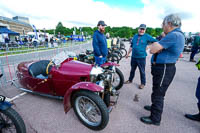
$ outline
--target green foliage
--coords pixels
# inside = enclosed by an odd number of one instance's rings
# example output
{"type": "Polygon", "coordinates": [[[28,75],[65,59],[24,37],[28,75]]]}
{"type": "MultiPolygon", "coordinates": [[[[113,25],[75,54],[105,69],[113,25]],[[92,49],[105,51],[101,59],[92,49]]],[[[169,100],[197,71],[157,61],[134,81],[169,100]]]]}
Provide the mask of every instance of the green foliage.
{"type": "MultiPolygon", "coordinates": [[[[123,26],[125,27],[113,27],[107,26],[105,29],[105,33],[109,33],[110,35],[110,37],[114,37],[129,38],[133,37],[134,35],[138,33],[138,28],[132,29],[134,28],[123,26]]],[[[55,32],[55,34],[58,34],[59,31],[61,33],[59,34],[66,35],[64,36],[73,34],[73,31],[76,30],[76,34],[80,34],[80,32],[83,32],[85,36],[86,35],[93,35],[94,31],[98,29],[97,27],[92,28],[90,27],[83,27],[79,28],[75,27],[71,28],[72,29],[64,27],[61,22],[59,22],[56,27],[55,32]]],[[[163,31],[161,28],[153,28],[149,27],[146,29],[146,33],[150,34],[151,36],[156,37],[160,35],[163,31]]],[[[54,34],[54,29],[49,29],[51,30],[46,30],[47,33],[54,34]]]]}
{"type": "Polygon", "coordinates": [[[54,29],[50,29],[48,30],[45,31],[50,34],[54,34],[54,29]]]}
{"type": "Polygon", "coordinates": [[[87,34],[88,35],[92,35],[93,33],[93,29],[90,27],[84,27],[83,26],[82,31],[85,35],[87,34]]]}
{"type": "Polygon", "coordinates": [[[64,34],[65,27],[63,26],[61,22],[60,21],[56,27],[55,33],[58,34],[60,31],[60,34],[64,34]]]}

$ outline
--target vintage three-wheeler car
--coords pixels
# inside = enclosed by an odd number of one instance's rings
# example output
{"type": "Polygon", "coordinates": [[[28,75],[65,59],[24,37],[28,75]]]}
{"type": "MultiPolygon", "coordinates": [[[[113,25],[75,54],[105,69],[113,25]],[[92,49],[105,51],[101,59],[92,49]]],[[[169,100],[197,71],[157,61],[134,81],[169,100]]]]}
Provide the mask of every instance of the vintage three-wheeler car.
{"type": "Polygon", "coordinates": [[[119,90],[122,86],[124,81],[123,73],[117,68],[118,64],[108,62],[102,65],[101,67],[74,60],[67,52],[62,52],[50,60],[45,60],[24,62],[20,63],[17,68],[17,76],[22,87],[20,87],[21,90],[45,96],[56,98],[63,99],[65,112],[68,112],[71,107],[73,107],[75,113],[79,119],[84,125],[93,130],[101,130],[105,128],[109,120],[109,113],[112,105],[116,104],[119,94],[119,90]]]}

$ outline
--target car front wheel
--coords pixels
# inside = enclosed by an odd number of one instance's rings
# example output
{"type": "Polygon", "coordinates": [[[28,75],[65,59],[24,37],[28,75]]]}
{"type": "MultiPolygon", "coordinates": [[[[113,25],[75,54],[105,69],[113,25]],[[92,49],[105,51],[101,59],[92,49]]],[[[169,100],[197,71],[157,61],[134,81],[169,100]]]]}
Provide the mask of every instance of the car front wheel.
{"type": "Polygon", "coordinates": [[[109,120],[109,116],[108,109],[105,104],[103,100],[101,99],[99,95],[98,95],[93,92],[85,90],[82,90],[74,93],[72,97],[72,103],[74,111],[77,116],[82,123],[89,128],[93,130],[101,130],[105,128],[109,120]]]}

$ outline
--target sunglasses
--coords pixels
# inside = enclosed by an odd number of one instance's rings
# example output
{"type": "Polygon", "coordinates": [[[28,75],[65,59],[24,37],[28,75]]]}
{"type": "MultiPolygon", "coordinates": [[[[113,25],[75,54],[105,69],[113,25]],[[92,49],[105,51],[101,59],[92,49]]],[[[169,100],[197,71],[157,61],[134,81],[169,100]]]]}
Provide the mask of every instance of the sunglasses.
{"type": "Polygon", "coordinates": [[[146,30],[144,28],[140,28],[140,30],[146,30]]]}

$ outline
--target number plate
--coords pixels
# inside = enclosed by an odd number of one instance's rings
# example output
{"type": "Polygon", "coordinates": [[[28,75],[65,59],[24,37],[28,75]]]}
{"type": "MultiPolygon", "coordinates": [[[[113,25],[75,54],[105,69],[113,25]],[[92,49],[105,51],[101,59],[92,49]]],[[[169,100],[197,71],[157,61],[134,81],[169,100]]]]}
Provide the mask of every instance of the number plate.
{"type": "Polygon", "coordinates": [[[6,97],[1,95],[0,96],[0,102],[4,102],[6,97]]]}

